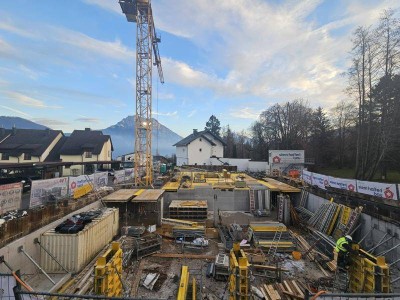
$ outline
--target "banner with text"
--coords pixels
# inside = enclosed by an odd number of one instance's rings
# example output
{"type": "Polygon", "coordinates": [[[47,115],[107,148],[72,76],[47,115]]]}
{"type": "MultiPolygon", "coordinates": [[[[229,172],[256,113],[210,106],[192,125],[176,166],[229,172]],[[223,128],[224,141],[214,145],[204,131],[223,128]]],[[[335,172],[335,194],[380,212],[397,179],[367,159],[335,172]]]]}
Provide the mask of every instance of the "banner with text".
{"type": "Polygon", "coordinates": [[[326,188],[324,187],[329,185],[329,178],[328,176],[316,173],[312,173],[312,185],[317,186],[320,188],[325,190],[326,188]]]}
{"type": "Polygon", "coordinates": [[[58,200],[67,196],[68,190],[68,177],[61,177],[63,178],[58,178],[42,180],[36,180],[32,182],[31,192],[30,199],[30,207],[46,204],[46,203],[58,200]]]}
{"type": "Polygon", "coordinates": [[[302,179],[307,183],[311,185],[312,185],[312,172],[306,171],[307,170],[302,170],[302,179]]]}
{"type": "Polygon", "coordinates": [[[134,177],[134,168],[128,168],[123,170],[125,170],[125,181],[128,181],[133,179],[134,177]]]}
{"type": "Polygon", "coordinates": [[[385,199],[398,200],[397,190],[396,188],[396,184],[390,184],[374,182],[364,181],[357,180],[357,191],[360,193],[371,195],[383,198],[385,199]]]}
{"type": "Polygon", "coordinates": [[[69,177],[69,192],[68,190],[69,195],[73,195],[76,189],[77,189],[87,184],[93,185],[94,175],[82,175],[74,177],[69,177]]]}
{"type": "Polygon", "coordinates": [[[95,189],[97,189],[101,187],[109,185],[108,184],[108,172],[99,172],[94,174],[94,183],[95,189]]]}
{"type": "Polygon", "coordinates": [[[114,182],[117,183],[121,183],[125,181],[125,170],[118,170],[114,172],[114,182]]]}
{"type": "Polygon", "coordinates": [[[0,215],[1,215],[9,211],[20,209],[21,205],[22,193],[22,183],[14,183],[10,184],[0,185],[0,215]]]}
{"type": "Polygon", "coordinates": [[[329,176],[329,186],[334,187],[332,188],[342,189],[350,191],[356,192],[357,182],[355,179],[345,179],[333,177],[329,176]]]}

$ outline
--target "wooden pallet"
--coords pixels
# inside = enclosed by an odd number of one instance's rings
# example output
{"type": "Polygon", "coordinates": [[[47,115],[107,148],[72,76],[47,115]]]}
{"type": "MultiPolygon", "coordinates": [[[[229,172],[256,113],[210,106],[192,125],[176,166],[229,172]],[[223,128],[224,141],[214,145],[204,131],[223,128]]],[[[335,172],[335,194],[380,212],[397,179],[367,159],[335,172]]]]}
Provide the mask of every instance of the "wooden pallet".
{"type": "Polygon", "coordinates": [[[257,287],[261,292],[267,300],[275,300],[298,299],[304,299],[304,286],[299,281],[295,280],[286,280],[281,283],[269,284],[271,285],[263,284],[257,287]]]}

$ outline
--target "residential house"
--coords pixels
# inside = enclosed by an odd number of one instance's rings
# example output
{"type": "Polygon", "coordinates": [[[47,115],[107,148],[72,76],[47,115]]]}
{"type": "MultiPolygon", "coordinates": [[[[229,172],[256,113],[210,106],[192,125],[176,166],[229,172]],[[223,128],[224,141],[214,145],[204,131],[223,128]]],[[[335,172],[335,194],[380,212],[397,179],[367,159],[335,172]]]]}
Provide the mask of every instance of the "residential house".
{"type": "Polygon", "coordinates": [[[84,163],[89,162],[94,162],[94,164],[72,165],[69,167],[63,167],[63,176],[75,176],[85,174],[92,174],[97,166],[96,162],[112,161],[113,146],[110,135],[103,135],[102,131],[92,130],[87,128],[84,130],[74,130],[72,134],[67,138],[65,142],[59,150],[60,158],[63,162],[73,162],[75,163],[80,162],[84,163]]]}
{"type": "Polygon", "coordinates": [[[191,134],[175,144],[176,148],[177,166],[188,165],[211,165],[211,157],[223,158],[223,149],[226,144],[221,137],[207,130],[201,131],[194,129],[192,134],[191,134]]]}
{"type": "Polygon", "coordinates": [[[19,129],[15,128],[9,129],[0,128],[0,163],[23,163],[46,162],[55,147],[64,137],[63,131],[47,129],[43,130],[37,129],[19,129]]]}

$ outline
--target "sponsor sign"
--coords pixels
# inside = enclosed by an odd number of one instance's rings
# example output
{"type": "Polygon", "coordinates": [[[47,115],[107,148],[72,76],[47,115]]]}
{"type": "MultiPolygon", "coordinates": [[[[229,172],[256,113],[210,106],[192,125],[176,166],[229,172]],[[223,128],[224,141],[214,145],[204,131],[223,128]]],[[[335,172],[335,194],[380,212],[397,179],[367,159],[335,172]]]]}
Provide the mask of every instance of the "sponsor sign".
{"type": "Polygon", "coordinates": [[[93,185],[94,175],[81,175],[79,176],[73,177],[69,177],[69,195],[74,195],[74,192],[78,189],[88,184],[93,185]]]}
{"type": "Polygon", "coordinates": [[[328,176],[316,173],[312,173],[312,185],[317,186],[320,188],[325,190],[326,188],[324,187],[329,185],[329,178],[328,176]]]}
{"type": "Polygon", "coordinates": [[[22,183],[14,183],[10,184],[0,185],[0,215],[5,213],[9,211],[20,209],[22,196],[22,183]]]}
{"type": "Polygon", "coordinates": [[[99,172],[94,174],[94,183],[95,189],[97,189],[101,187],[109,185],[108,184],[108,172],[99,172]]]}
{"type": "Polygon", "coordinates": [[[114,172],[114,179],[115,183],[121,183],[125,181],[125,170],[119,170],[114,172]]]}
{"type": "Polygon", "coordinates": [[[310,172],[306,170],[303,169],[302,172],[302,179],[307,183],[311,185],[312,185],[312,172],[310,172]]]}
{"type": "Polygon", "coordinates": [[[360,193],[371,195],[379,197],[386,199],[394,200],[398,200],[397,190],[396,188],[396,184],[391,184],[363,181],[357,180],[357,191],[360,193]]]}
{"type": "Polygon", "coordinates": [[[123,170],[125,170],[125,180],[128,181],[134,178],[134,168],[128,168],[123,170]]]}
{"type": "Polygon", "coordinates": [[[80,198],[87,194],[93,190],[93,188],[92,184],[86,184],[80,187],[75,189],[73,194],[73,198],[76,199],[80,198]]]}
{"type": "Polygon", "coordinates": [[[333,177],[329,176],[329,186],[333,187],[334,188],[357,192],[357,181],[354,179],[345,179],[333,177]]]}
{"type": "Polygon", "coordinates": [[[61,177],[63,178],[58,178],[42,180],[36,180],[32,182],[31,194],[30,201],[30,207],[46,204],[48,202],[54,201],[63,198],[67,196],[68,186],[68,177],[61,177]]]}
{"type": "Polygon", "coordinates": [[[304,164],[304,150],[270,150],[269,153],[269,163],[271,164],[290,163],[288,164],[293,163],[304,164]]]}

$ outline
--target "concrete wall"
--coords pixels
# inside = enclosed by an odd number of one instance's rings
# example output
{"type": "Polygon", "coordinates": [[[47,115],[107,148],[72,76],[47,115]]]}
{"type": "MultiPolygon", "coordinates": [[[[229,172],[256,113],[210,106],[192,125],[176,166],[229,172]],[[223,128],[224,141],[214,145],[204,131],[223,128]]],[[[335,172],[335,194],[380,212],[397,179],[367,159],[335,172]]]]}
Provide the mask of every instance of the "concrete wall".
{"type": "Polygon", "coordinates": [[[172,200],[206,200],[208,204],[208,210],[213,212],[214,208],[214,201],[215,201],[215,208],[224,211],[250,211],[249,201],[248,190],[244,190],[222,191],[218,189],[204,188],[197,188],[194,190],[189,190],[181,189],[176,192],[166,192],[164,195],[164,216],[168,218],[168,209],[170,204],[172,200]],[[217,200],[213,199],[216,194],[217,200]]]}
{"type": "Polygon", "coordinates": [[[205,139],[201,137],[199,137],[191,142],[188,146],[188,164],[191,165],[196,165],[194,164],[200,165],[209,164],[210,158],[212,155],[212,145],[205,139]]]}
{"type": "MultiPolygon", "coordinates": [[[[62,219],[49,224],[48,225],[17,240],[0,249],[0,256],[4,256],[5,261],[15,270],[21,270],[21,273],[26,275],[29,274],[36,274],[37,270],[31,261],[22,253],[18,253],[18,248],[22,245],[24,249],[36,262],[40,263],[40,246],[34,243],[34,238],[39,238],[41,234],[53,228],[54,228],[64,220],[70,217],[75,214],[92,209],[96,209],[101,207],[100,200],[89,205],[66,216],[62,219]]],[[[8,268],[6,268],[4,264],[0,264],[0,273],[8,273],[10,272],[8,268]]]]}
{"type": "Polygon", "coordinates": [[[188,147],[186,146],[182,146],[184,147],[176,147],[176,148],[177,166],[181,166],[187,164],[188,164],[188,147]]]}
{"type": "Polygon", "coordinates": [[[227,163],[232,166],[237,166],[237,170],[240,172],[246,171],[257,172],[265,172],[267,167],[268,163],[263,161],[250,161],[250,159],[228,158],[220,158],[219,160],[215,158],[211,158],[210,160],[210,164],[213,165],[222,165],[222,162],[227,163]]]}

